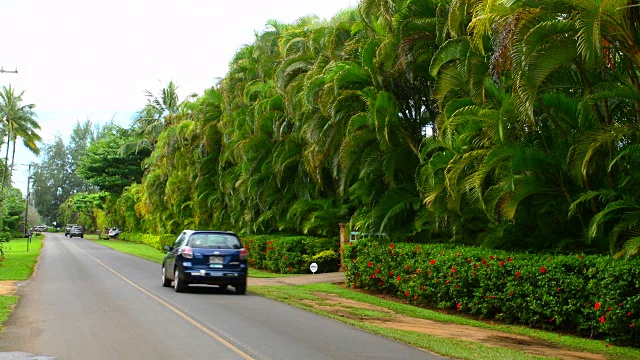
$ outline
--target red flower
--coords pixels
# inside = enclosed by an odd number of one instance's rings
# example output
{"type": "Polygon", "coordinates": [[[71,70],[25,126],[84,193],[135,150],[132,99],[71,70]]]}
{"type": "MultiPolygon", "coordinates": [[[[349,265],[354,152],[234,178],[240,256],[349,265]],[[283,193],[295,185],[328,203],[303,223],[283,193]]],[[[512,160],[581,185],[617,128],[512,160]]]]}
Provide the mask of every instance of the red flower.
{"type": "Polygon", "coordinates": [[[418,294],[414,295],[414,300],[418,300],[418,295],[416,295],[418,294]]]}
{"type": "Polygon", "coordinates": [[[429,269],[427,272],[428,277],[429,275],[430,277],[431,272],[429,269]]]}
{"type": "Polygon", "coordinates": [[[619,307],[622,307],[623,305],[623,303],[619,303],[619,307]]]}
{"type": "Polygon", "coordinates": [[[376,278],[376,274],[372,274],[371,277],[371,278],[375,279],[376,278]]]}
{"type": "Polygon", "coordinates": [[[467,263],[471,263],[471,259],[469,258],[465,261],[467,261],[467,263]]]}
{"type": "Polygon", "coordinates": [[[499,264],[501,265],[499,266],[503,266],[504,265],[504,261],[502,259],[499,264]]]}
{"type": "Polygon", "coordinates": [[[388,246],[390,246],[390,248],[394,248],[394,244],[392,243],[388,246]]]}
{"type": "Polygon", "coordinates": [[[378,286],[382,286],[383,285],[383,281],[380,281],[378,284],[378,286]]]}
{"type": "Polygon", "coordinates": [[[271,249],[271,248],[269,245],[267,248],[267,251],[270,251],[271,249]]]}
{"type": "Polygon", "coordinates": [[[456,305],[458,311],[459,311],[461,307],[461,303],[458,302],[456,305]]]}
{"type": "Polygon", "coordinates": [[[401,277],[399,276],[397,276],[396,279],[397,281],[401,281],[401,277]]]}
{"type": "Polygon", "coordinates": [[[600,307],[602,305],[598,302],[596,302],[594,306],[594,307],[597,311],[600,307]]]}
{"type": "Polygon", "coordinates": [[[424,291],[424,285],[421,285],[420,290],[423,291],[424,291]]]}
{"type": "Polygon", "coordinates": [[[410,266],[408,265],[406,266],[405,267],[406,270],[410,270],[410,266]]]}
{"type": "Polygon", "coordinates": [[[578,258],[581,259],[583,258],[583,255],[579,255],[578,258]]]}
{"type": "Polygon", "coordinates": [[[392,270],[389,272],[389,276],[392,276],[393,275],[393,271],[392,270]]]}
{"type": "Polygon", "coordinates": [[[631,323],[629,327],[632,328],[634,327],[634,323],[632,323],[632,325],[631,323]]]}
{"type": "Polygon", "coordinates": [[[561,289],[563,288],[559,287],[558,286],[557,291],[561,291],[561,289]]]}
{"type": "Polygon", "coordinates": [[[416,274],[420,274],[420,269],[416,269],[416,274]]]}
{"type": "Polygon", "coordinates": [[[286,260],[286,256],[287,255],[283,256],[283,260],[286,260]]]}
{"type": "Polygon", "coordinates": [[[489,260],[493,260],[496,258],[493,256],[488,257],[491,259],[489,260]]]}
{"type": "Polygon", "coordinates": [[[495,299],[495,296],[492,295],[491,298],[494,299],[495,299]]]}
{"type": "Polygon", "coordinates": [[[375,272],[376,274],[379,273],[379,269],[376,269],[375,272]]]}
{"type": "Polygon", "coordinates": [[[451,270],[452,273],[455,273],[456,271],[455,267],[452,267],[451,270]]]}
{"type": "Polygon", "coordinates": [[[460,287],[457,285],[455,285],[456,290],[458,288],[460,287]]]}
{"type": "Polygon", "coordinates": [[[512,261],[511,257],[508,257],[507,261],[509,262],[513,262],[512,261]]]}
{"type": "Polygon", "coordinates": [[[268,252],[264,251],[263,254],[266,255],[267,253],[268,252]]]}
{"type": "Polygon", "coordinates": [[[292,271],[292,267],[289,267],[288,270],[291,271],[292,271]]]}
{"type": "Polygon", "coordinates": [[[449,280],[448,280],[444,282],[446,283],[444,284],[449,284],[449,280]]]}
{"type": "Polygon", "coordinates": [[[436,264],[436,260],[434,259],[433,258],[430,262],[430,265],[435,265],[436,264]]]}
{"type": "Polygon", "coordinates": [[[632,312],[628,312],[627,315],[629,318],[632,314],[632,312]]]}
{"type": "Polygon", "coordinates": [[[345,249],[344,251],[344,248],[342,248],[340,249],[341,253],[344,253],[345,249]]]}
{"type": "Polygon", "coordinates": [[[510,294],[512,297],[514,293],[512,290],[509,294],[510,294]]]}
{"type": "Polygon", "coordinates": [[[271,245],[271,241],[269,241],[268,240],[267,245],[271,245]]]}
{"type": "Polygon", "coordinates": [[[516,277],[518,280],[521,275],[521,272],[519,271],[517,271],[516,273],[516,277]]]}
{"type": "Polygon", "coordinates": [[[603,324],[605,324],[605,316],[603,316],[600,318],[600,322],[603,324]]]}
{"type": "Polygon", "coordinates": [[[541,273],[546,273],[546,271],[547,271],[545,267],[541,267],[540,270],[541,273]]]}
{"type": "Polygon", "coordinates": [[[372,262],[368,262],[367,266],[368,264],[368,267],[372,267],[373,266],[372,262]]]}
{"type": "Polygon", "coordinates": [[[479,268],[479,266],[476,262],[476,264],[474,264],[474,268],[477,268],[475,269],[479,268]]]}
{"type": "Polygon", "coordinates": [[[408,298],[410,294],[409,295],[409,291],[405,291],[405,294],[408,298]]]}
{"type": "Polygon", "coordinates": [[[612,311],[612,308],[610,307],[606,310],[611,311],[612,311]]]}

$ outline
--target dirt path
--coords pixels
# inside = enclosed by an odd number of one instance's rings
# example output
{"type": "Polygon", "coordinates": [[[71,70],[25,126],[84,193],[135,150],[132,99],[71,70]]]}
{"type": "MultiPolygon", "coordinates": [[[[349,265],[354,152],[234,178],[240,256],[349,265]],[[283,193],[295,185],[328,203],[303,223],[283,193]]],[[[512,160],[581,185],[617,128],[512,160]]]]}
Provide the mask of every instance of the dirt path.
{"type": "MultiPolygon", "coordinates": [[[[418,332],[440,337],[457,339],[479,343],[489,346],[493,346],[519,350],[532,355],[539,356],[552,357],[569,360],[606,360],[606,355],[569,350],[555,344],[525,336],[493,330],[439,322],[409,317],[398,314],[391,310],[384,308],[343,298],[334,294],[314,293],[321,299],[317,301],[305,300],[304,303],[337,316],[356,320],[381,327],[418,332]],[[362,309],[371,311],[372,316],[362,316],[362,311],[355,315],[353,309],[362,309]],[[377,316],[376,312],[381,314],[377,316]]],[[[278,285],[295,285],[326,282],[340,284],[344,284],[344,273],[329,273],[328,274],[304,275],[292,277],[272,278],[267,279],[259,278],[249,278],[249,286],[278,285]]]]}
{"type": "Polygon", "coordinates": [[[0,295],[5,296],[11,296],[15,295],[17,291],[18,281],[0,281],[0,295]]]}

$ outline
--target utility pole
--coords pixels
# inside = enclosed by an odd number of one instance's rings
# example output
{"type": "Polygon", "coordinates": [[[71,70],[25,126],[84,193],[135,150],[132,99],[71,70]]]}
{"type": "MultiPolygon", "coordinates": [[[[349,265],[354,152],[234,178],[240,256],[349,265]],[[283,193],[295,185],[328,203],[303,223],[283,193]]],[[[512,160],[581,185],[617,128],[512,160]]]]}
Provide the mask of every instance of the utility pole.
{"type": "Polygon", "coordinates": [[[18,73],[17,68],[13,71],[9,70],[4,70],[3,67],[0,67],[0,73],[13,73],[17,74],[18,73]]]}
{"type": "Polygon", "coordinates": [[[30,191],[31,173],[32,163],[29,164],[29,165],[27,181],[27,195],[26,199],[25,220],[25,224],[24,226],[25,230],[25,234],[28,234],[27,243],[27,253],[29,250],[29,244],[31,241],[31,232],[28,228],[28,212],[30,196],[30,191]]]}

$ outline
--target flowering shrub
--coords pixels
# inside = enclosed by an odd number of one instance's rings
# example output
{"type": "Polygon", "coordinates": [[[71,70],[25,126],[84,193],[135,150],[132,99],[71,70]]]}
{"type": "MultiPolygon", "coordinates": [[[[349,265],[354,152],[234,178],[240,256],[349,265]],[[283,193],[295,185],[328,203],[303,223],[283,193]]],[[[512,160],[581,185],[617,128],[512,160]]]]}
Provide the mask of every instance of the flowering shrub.
{"type": "Polygon", "coordinates": [[[338,259],[337,252],[339,249],[339,240],[332,238],[321,238],[304,236],[255,235],[257,236],[246,236],[241,239],[248,252],[248,259],[250,266],[279,273],[310,273],[309,266],[312,262],[318,263],[319,271],[324,271],[323,268],[332,269],[337,269],[338,265],[338,259]],[[334,254],[333,256],[326,251],[329,251],[334,254]]]}
{"type": "Polygon", "coordinates": [[[358,242],[343,249],[343,264],[348,286],[392,293],[412,303],[474,315],[481,319],[492,319],[539,328],[568,332],[603,339],[621,345],[640,346],[640,334],[637,326],[640,322],[640,260],[617,261],[605,256],[558,256],[515,254],[487,249],[438,245],[381,242],[372,239],[358,242]]]}

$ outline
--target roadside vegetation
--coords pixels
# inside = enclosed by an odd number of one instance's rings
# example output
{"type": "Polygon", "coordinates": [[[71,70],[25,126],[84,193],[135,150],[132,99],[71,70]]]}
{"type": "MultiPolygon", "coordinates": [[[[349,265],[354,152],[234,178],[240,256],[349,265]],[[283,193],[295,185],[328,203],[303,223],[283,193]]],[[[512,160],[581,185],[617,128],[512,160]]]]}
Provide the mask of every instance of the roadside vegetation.
{"type": "Polygon", "coordinates": [[[390,314],[352,309],[354,316],[340,315],[330,309],[337,307],[350,307],[346,305],[329,303],[325,297],[320,297],[319,294],[336,295],[344,299],[348,299],[390,310],[394,313],[414,318],[434,321],[449,324],[463,325],[521,335],[551,343],[550,347],[558,346],[567,349],[605,355],[607,359],[640,359],[640,350],[633,348],[615,347],[597,340],[591,340],[518,326],[510,326],[504,322],[480,321],[471,318],[416,306],[405,302],[386,299],[364,292],[357,291],[333,284],[311,284],[295,286],[266,286],[252,287],[251,292],[351,324],[365,330],[450,357],[462,359],[527,359],[540,358],[517,351],[483,345],[468,341],[449,339],[412,331],[392,329],[383,326],[372,325],[369,320],[382,319],[382,324],[390,314]]]}
{"type": "Polygon", "coordinates": [[[31,243],[27,245],[27,238],[15,238],[8,242],[2,244],[5,255],[4,260],[0,262],[0,281],[9,280],[27,280],[33,273],[42,245],[43,235],[36,235],[32,237],[31,243]]]}
{"type": "MultiPolygon", "coordinates": [[[[8,282],[27,280],[33,273],[42,245],[42,236],[38,235],[32,237],[32,242],[30,243],[27,251],[27,238],[15,238],[7,242],[1,244],[4,254],[4,258],[0,263],[0,282],[8,282]]],[[[0,294],[0,332],[2,328],[1,325],[7,318],[12,311],[14,306],[18,301],[18,296],[12,295],[0,294]]]]}

